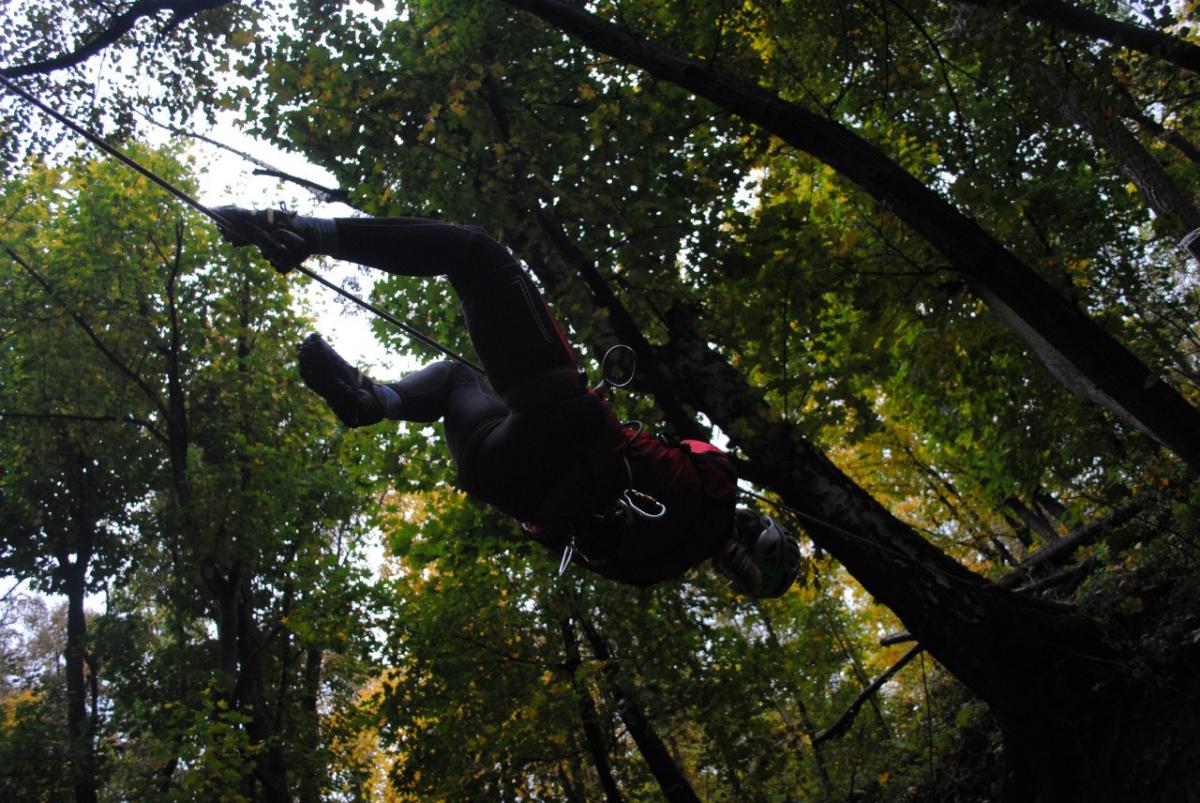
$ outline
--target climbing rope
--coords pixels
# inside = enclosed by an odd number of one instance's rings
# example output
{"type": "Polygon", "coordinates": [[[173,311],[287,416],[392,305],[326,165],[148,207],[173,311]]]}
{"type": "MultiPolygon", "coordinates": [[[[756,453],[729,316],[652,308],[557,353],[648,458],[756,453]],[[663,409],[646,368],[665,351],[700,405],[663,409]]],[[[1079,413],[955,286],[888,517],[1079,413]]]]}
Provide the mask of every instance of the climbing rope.
{"type": "MultiPolygon", "coordinates": [[[[173,184],[159,176],[101,138],[46,104],[0,74],[0,86],[37,108],[91,143],[106,154],[115,158],[216,223],[224,230],[250,233],[255,245],[271,245],[273,241],[265,231],[255,226],[252,231],[243,226],[236,227],[218,213],[203,204],[173,184]]],[[[297,265],[296,269],[305,275],[403,331],[411,337],[481,374],[486,373],[480,366],[448,348],[409,324],[328,280],[302,265],[297,265]]]]}

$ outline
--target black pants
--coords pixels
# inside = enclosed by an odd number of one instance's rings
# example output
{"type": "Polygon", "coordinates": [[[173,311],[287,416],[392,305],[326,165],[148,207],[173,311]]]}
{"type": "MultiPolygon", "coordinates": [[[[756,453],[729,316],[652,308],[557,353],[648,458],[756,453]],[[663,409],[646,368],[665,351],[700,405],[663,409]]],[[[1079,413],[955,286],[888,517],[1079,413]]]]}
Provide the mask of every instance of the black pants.
{"type": "Polygon", "coordinates": [[[465,486],[507,513],[522,518],[534,512],[566,468],[591,447],[607,421],[608,411],[585,387],[575,368],[575,356],[535,285],[507,249],[479,229],[417,218],[337,219],[338,246],[331,256],[407,276],[447,276],[461,301],[469,333],[492,387],[472,369],[456,362],[436,362],[390,385],[401,398],[401,420],[426,423],[444,419],[447,441],[465,486]]]}

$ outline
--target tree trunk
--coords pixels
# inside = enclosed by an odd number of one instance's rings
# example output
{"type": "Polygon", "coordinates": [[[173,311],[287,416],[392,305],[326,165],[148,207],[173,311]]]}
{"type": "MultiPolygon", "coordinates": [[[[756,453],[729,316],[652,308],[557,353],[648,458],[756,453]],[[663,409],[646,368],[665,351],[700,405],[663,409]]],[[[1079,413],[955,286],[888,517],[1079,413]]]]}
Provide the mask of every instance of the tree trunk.
{"type": "Polygon", "coordinates": [[[531,12],[596,49],[689,90],[825,162],[892,211],[944,255],[978,297],[1028,345],[1062,384],[1129,424],[1143,430],[1193,466],[1200,467],[1200,412],[1058,291],[970,219],[854,132],[763,90],[643,38],[561,0],[503,0],[511,6],[531,12]]]}
{"type": "Polygon", "coordinates": [[[1038,666],[1042,660],[1064,661],[1083,677],[1107,678],[1105,651],[1097,649],[1104,635],[1096,625],[1067,609],[1007,593],[958,564],[889,513],[798,434],[792,425],[770,418],[768,405],[721,356],[711,351],[686,312],[677,311],[672,317],[671,342],[662,352],[676,374],[675,393],[704,412],[746,452],[750,459],[740,466],[742,477],[778,492],[787,504],[801,513],[814,542],[838,559],[876,599],[891,608],[937,659],[978,694],[1000,709],[1022,710],[1043,692],[1048,712],[1062,706],[1061,688],[1025,686],[1015,678],[1045,676],[1038,666]],[[1024,650],[1008,650],[1010,643],[1027,644],[1024,650]]]}
{"type": "Polygon", "coordinates": [[[262,642],[253,613],[252,593],[249,578],[243,578],[238,598],[238,698],[251,719],[247,727],[252,744],[257,748],[255,756],[255,773],[260,785],[261,799],[273,803],[291,803],[282,748],[272,731],[263,680],[264,670],[262,663],[262,642]]]}
{"type": "Polygon", "coordinates": [[[606,799],[610,803],[619,803],[623,800],[615,780],[612,775],[605,739],[594,701],[586,685],[577,678],[577,671],[581,663],[580,652],[574,624],[570,618],[563,620],[560,625],[564,641],[565,660],[564,664],[575,692],[586,739],[591,757],[606,799]]]}
{"type": "Polygon", "coordinates": [[[87,689],[85,670],[87,643],[86,620],[84,601],[86,594],[86,559],[59,565],[65,577],[65,589],[68,600],[65,658],[67,710],[67,725],[71,782],[77,803],[95,803],[98,799],[93,733],[86,709],[87,689]]]}
{"type": "Polygon", "coordinates": [[[95,484],[89,472],[94,468],[89,457],[73,449],[67,456],[67,480],[73,532],[58,546],[56,558],[68,601],[66,639],[64,654],[66,681],[68,751],[71,783],[77,803],[96,803],[98,796],[96,772],[97,768],[92,722],[87,713],[88,684],[85,676],[88,642],[85,604],[87,571],[94,547],[98,514],[95,484]]]}
{"type": "MultiPolygon", "coordinates": [[[[663,377],[655,398],[665,394],[707,415],[750,459],[739,467],[743,477],[774,491],[803,516],[815,543],[839,560],[878,601],[890,607],[931,652],[972,689],[994,704],[1024,706],[1032,689],[1014,689],[1014,678],[1052,658],[1039,650],[1081,661],[1090,671],[1105,674],[1103,659],[1074,648],[1096,643],[1102,634],[1092,623],[1065,610],[1006,593],[954,561],[894,517],[805,440],[793,425],[772,415],[769,406],[736,369],[710,347],[689,311],[676,308],[668,314],[670,341],[665,347],[651,347],[651,362],[657,365],[663,377]],[[997,642],[1022,642],[1044,625],[1047,639],[1037,638],[1039,658],[1001,648],[997,642]]],[[[582,254],[573,246],[564,260],[542,259],[534,262],[535,269],[585,274],[596,272],[581,265],[582,254]]],[[[630,317],[611,293],[603,301],[613,322],[630,317]]],[[[1047,689],[1047,704],[1056,704],[1060,691],[1047,689]]],[[[549,284],[563,277],[538,275],[549,284]]],[[[536,199],[525,198],[530,208],[536,208],[536,199]]]]}
{"type": "Polygon", "coordinates": [[[224,571],[220,566],[210,565],[205,570],[207,586],[214,599],[216,612],[217,654],[217,667],[223,696],[228,702],[233,703],[233,691],[237,682],[238,658],[238,594],[240,586],[240,566],[236,565],[224,571]]]}
{"type": "Polygon", "coordinates": [[[321,800],[322,776],[318,754],[320,746],[320,719],[318,709],[319,694],[323,657],[323,651],[317,648],[308,648],[305,653],[304,670],[299,703],[300,711],[300,741],[307,760],[300,765],[299,790],[299,803],[317,803],[321,800]]]}
{"type": "Polygon", "coordinates": [[[606,643],[590,622],[580,617],[579,621],[595,656],[604,663],[604,674],[618,703],[618,713],[666,798],[673,803],[699,803],[699,799],[682,769],[674,760],[666,746],[637,702],[621,682],[606,643]]]}
{"type": "MultiPolygon", "coordinates": [[[[808,442],[793,425],[774,416],[761,395],[698,333],[693,313],[677,308],[668,313],[669,344],[652,348],[649,363],[657,366],[656,399],[673,398],[675,410],[688,406],[707,415],[750,459],[739,464],[741,476],[775,492],[802,516],[813,542],[836,558],[881,603],[891,608],[934,657],[1000,713],[1007,712],[1019,723],[1027,719],[1072,722],[1102,702],[1098,691],[1116,670],[1113,653],[1100,626],[1068,609],[1008,593],[962,567],[890,514],[808,442]],[[1047,665],[1059,668],[1056,673],[1046,673],[1047,665]]],[[[614,295],[594,292],[603,279],[559,229],[559,236],[546,236],[552,245],[530,262],[547,287],[562,284],[567,276],[583,275],[593,289],[593,298],[609,311],[609,321],[635,323],[614,295]]],[[[524,197],[529,209],[537,208],[536,198],[524,197]]]]}
{"type": "MultiPolygon", "coordinates": [[[[1009,722],[1012,733],[1052,721],[1065,727],[1109,709],[1108,693],[1119,694],[1119,688],[1106,684],[1117,672],[1114,649],[1099,626],[1070,609],[1007,593],[953,561],[895,518],[802,438],[793,425],[774,416],[762,398],[723,357],[711,349],[687,310],[675,309],[668,316],[670,343],[654,349],[653,357],[662,372],[663,384],[655,390],[706,414],[751,458],[738,466],[743,477],[772,490],[801,515],[814,542],[842,562],[856,579],[880,602],[890,607],[931,653],[1009,722]]],[[[580,270],[574,261],[545,258],[532,263],[543,270],[580,270]]]]}

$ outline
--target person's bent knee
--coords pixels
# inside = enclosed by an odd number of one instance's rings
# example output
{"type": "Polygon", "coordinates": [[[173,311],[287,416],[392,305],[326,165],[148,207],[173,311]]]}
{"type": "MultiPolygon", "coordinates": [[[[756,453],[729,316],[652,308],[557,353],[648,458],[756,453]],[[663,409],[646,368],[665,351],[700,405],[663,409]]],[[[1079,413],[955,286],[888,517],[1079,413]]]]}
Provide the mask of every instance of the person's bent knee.
{"type": "Polygon", "coordinates": [[[465,226],[471,233],[461,263],[454,267],[451,278],[459,293],[469,292],[492,282],[504,281],[514,276],[524,275],[524,270],[508,249],[481,228],[474,226],[465,226]]]}

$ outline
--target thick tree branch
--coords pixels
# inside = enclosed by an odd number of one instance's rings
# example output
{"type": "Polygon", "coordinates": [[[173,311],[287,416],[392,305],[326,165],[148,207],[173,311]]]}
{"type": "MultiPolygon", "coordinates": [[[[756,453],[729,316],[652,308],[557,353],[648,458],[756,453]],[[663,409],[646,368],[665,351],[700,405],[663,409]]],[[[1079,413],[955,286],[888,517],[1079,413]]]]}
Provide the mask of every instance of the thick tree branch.
{"type": "MultiPolygon", "coordinates": [[[[1036,660],[1059,660],[1073,664],[1081,675],[1106,677],[1109,671],[1100,628],[1062,607],[1005,592],[949,558],[888,512],[802,437],[793,424],[774,417],[761,395],[698,334],[688,316],[675,313],[671,343],[661,353],[676,379],[672,390],[709,416],[752,460],[738,460],[741,477],[777,493],[789,507],[804,512],[805,527],[817,545],[835,557],[880,602],[890,607],[933,655],[980,696],[1001,708],[1019,707],[1044,691],[1034,686],[1014,690],[1010,678],[1037,673],[1036,660]],[[1003,643],[1030,643],[1026,650],[1004,650],[1003,643]]],[[[1052,700],[1060,695],[1047,687],[1044,692],[1052,700]]]]}
{"type": "Polygon", "coordinates": [[[1147,27],[1110,18],[1084,8],[1058,0],[955,0],[962,3],[999,10],[1014,10],[1033,18],[1050,23],[1062,29],[1100,39],[1154,58],[1171,62],[1185,69],[1200,73],[1200,47],[1178,38],[1147,27]]]}
{"type": "Polygon", "coordinates": [[[619,678],[615,662],[606,642],[590,621],[577,613],[575,618],[579,622],[596,658],[604,664],[603,671],[616,699],[618,713],[660,787],[664,797],[671,803],[699,803],[699,799],[682,769],[677,764],[646,714],[619,678]]]}
{"type": "Polygon", "coordinates": [[[905,222],[944,255],[982,301],[1029,346],[1066,387],[1154,437],[1191,464],[1200,467],[1200,413],[1133,354],[974,221],[853,131],[754,85],[646,39],[562,0],[503,0],[510,6],[531,12],[566,33],[601,51],[693,92],[729,112],[759,126],[834,168],[905,222]]]}
{"type": "Polygon", "coordinates": [[[9,79],[36,74],[44,74],[79,65],[113,44],[132,29],[144,17],[152,17],[163,11],[170,11],[174,14],[169,27],[174,27],[196,14],[228,4],[232,0],[138,0],[119,15],[113,18],[108,25],[94,34],[72,52],[33,63],[0,69],[0,74],[9,79]]]}

